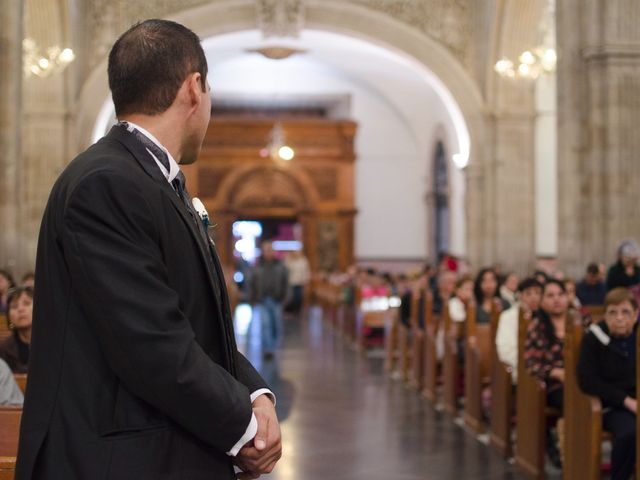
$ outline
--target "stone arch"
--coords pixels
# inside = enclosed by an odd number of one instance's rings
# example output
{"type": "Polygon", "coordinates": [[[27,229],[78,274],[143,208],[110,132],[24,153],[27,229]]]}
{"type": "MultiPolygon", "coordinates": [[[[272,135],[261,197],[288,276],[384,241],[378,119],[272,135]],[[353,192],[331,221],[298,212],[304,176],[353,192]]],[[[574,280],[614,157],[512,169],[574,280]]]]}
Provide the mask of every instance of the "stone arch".
{"type": "MultiPolygon", "coordinates": [[[[322,30],[353,37],[375,44],[399,55],[407,62],[416,66],[437,88],[445,102],[454,105],[452,119],[465,125],[468,135],[469,166],[457,181],[467,191],[460,196],[466,208],[455,227],[462,238],[458,254],[467,255],[474,264],[494,261],[499,253],[511,259],[530,258],[533,245],[510,241],[516,231],[533,238],[533,222],[507,228],[497,221],[501,199],[495,194],[500,177],[494,167],[514,158],[509,151],[509,141],[498,126],[501,118],[508,119],[512,112],[503,112],[504,106],[522,105],[520,99],[525,98],[524,105],[534,97],[522,85],[506,85],[494,76],[492,66],[496,59],[534,38],[542,0],[527,0],[484,6],[483,16],[489,23],[489,28],[473,26],[472,39],[476,42],[486,42],[488,48],[469,49],[466,54],[479,56],[465,65],[452,51],[424,31],[381,11],[342,0],[308,0],[305,4],[305,26],[311,29],[322,30]],[[498,245],[495,239],[503,239],[506,245],[498,245]],[[473,67],[481,65],[479,71],[473,67]]],[[[251,0],[225,0],[187,9],[167,17],[187,25],[203,38],[256,28],[255,3],[251,0]]],[[[108,96],[105,59],[91,72],[81,91],[77,121],[77,146],[82,149],[91,143],[92,127],[108,96]]],[[[450,138],[448,153],[455,153],[459,139],[450,138]]],[[[528,193],[527,189],[518,189],[520,197],[528,193]]]]}
{"type": "MultiPolygon", "coordinates": [[[[447,96],[456,105],[469,132],[471,145],[481,145],[484,137],[483,128],[483,101],[476,83],[455,56],[436,40],[398,20],[364,7],[337,0],[325,0],[321,2],[309,2],[306,6],[306,27],[314,29],[323,30],[354,37],[376,44],[403,56],[407,61],[412,62],[424,71],[427,77],[439,79],[441,94],[447,96]]],[[[169,17],[189,26],[202,38],[238,31],[255,29],[255,6],[253,1],[241,0],[230,2],[217,2],[186,10],[169,17]]],[[[78,121],[77,138],[79,147],[83,148],[90,144],[93,125],[109,95],[106,74],[106,58],[90,74],[82,89],[78,121]]],[[[474,159],[483,152],[478,149],[472,154],[474,159]]]]}

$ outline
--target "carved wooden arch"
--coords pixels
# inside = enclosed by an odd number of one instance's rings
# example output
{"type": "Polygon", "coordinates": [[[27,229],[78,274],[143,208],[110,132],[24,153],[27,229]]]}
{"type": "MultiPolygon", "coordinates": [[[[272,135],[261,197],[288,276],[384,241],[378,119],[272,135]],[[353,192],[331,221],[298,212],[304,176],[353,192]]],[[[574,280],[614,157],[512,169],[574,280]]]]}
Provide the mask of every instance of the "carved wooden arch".
{"type": "Polygon", "coordinates": [[[236,169],[225,178],[220,187],[218,197],[226,209],[237,211],[248,209],[288,208],[297,211],[313,211],[318,202],[319,196],[315,186],[306,173],[294,168],[280,168],[273,166],[251,166],[236,169]]]}

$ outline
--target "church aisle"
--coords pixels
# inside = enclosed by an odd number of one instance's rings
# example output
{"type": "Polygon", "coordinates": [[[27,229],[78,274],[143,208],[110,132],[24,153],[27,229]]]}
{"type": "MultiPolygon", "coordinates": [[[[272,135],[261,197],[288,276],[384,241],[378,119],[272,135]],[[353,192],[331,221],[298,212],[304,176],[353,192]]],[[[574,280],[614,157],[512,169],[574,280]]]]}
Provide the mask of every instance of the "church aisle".
{"type": "Polygon", "coordinates": [[[286,319],[284,346],[274,360],[263,361],[259,347],[259,322],[238,329],[239,345],[273,388],[278,398],[277,408],[283,435],[283,458],[270,478],[277,480],[339,480],[512,479],[522,478],[503,459],[452,422],[451,417],[435,410],[414,391],[382,374],[382,358],[362,358],[340,337],[323,324],[319,310],[312,310],[309,320],[286,319]]]}

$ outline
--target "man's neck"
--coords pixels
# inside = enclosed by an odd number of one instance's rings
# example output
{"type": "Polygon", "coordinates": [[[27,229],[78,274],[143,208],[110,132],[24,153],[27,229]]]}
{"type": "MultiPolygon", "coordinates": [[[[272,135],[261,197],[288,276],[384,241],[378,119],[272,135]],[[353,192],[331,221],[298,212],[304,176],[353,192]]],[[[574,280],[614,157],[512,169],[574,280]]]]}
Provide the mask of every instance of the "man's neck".
{"type": "Polygon", "coordinates": [[[157,115],[153,116],[138,114],[132,114],[121,117],[120,121],[127,121],[135,124],[146,130],[158,140],[164,148],[166,148],[178,164],[180,164],[182,155],[180,141],[179,142],[180,134],[178,130],[180,127],[163,115],[157,115]]]}

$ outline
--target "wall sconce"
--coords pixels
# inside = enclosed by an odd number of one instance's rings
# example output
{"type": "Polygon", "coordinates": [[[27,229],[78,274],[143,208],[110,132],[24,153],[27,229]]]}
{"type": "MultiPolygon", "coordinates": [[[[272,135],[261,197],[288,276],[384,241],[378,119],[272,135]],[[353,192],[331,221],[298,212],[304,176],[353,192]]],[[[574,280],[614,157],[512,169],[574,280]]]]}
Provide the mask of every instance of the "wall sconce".
{"type": "Polygon", "coordinates": [[[47,48],[45,54],[41,53],[40,49],[32,38],[25,38],[23,41],[23,74],[27,78],[33,75],[43,78],[45,78],[54,73],[60,72],[70,64],[75,58],[75,54],[71,48],[62,48],[56,45],[47,48]]]}

